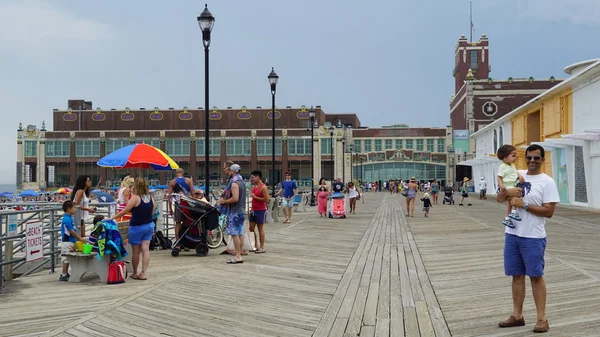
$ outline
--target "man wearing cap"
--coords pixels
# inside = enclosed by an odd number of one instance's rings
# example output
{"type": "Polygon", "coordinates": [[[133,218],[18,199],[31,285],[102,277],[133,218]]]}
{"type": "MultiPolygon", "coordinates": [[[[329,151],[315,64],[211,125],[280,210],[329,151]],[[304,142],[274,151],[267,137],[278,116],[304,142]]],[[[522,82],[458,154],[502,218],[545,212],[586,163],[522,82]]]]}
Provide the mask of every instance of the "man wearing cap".
{"type": "Polygon", "coordinates": [[[238,164],[234,164],[229,167],[228,172],[231,183],[229,193],[224,194],[217,203],[225,207],[227,214],[227,224],[225,234],[231,235],[234,243],[235,251],[235,256],[227,263],[232,264],[244,263],[241,257],[244,237],[244,226],[246,206],[246,186],[240,174],[241,168],[238,164]]]}
{"type": "Polygon", "coordinates": [[[191,196],[191,192],[194,188],[192,179],[184,177],[184,169],[178,168],[175,172],[176,177],[169,181],[167,194],[168,196],[168,201],[167,205],[170,214],[174,216],[175,226],[175,237],[177,241],[179,238],[179,233],[183,219],[183,215],[180,208],[176,207],[174,212],[172,206],[172,202],[178,203],[180,199],[176,196],[173,196],[174,193],[178,195],[182,194],[186,196],[191,196]]]}

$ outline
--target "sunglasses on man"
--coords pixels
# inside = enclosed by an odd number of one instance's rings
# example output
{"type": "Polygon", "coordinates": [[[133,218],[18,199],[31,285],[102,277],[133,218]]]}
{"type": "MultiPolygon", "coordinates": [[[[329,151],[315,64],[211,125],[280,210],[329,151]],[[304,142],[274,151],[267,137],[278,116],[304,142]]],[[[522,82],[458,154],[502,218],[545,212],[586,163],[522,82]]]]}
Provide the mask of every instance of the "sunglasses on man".
{"type": "Polygon", "coordinates": [[[536,161],[540,161],[542,157],[540,156],[526,156],[526,160],[528,161],[532,161],[532,160],[536,161]]]}

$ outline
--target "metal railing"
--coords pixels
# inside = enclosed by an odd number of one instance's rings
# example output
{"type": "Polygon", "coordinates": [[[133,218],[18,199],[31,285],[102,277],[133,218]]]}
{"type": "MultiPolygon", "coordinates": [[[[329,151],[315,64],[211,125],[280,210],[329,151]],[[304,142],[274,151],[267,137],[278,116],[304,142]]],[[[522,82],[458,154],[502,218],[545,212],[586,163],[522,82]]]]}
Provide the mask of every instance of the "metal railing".
{"type": "MultiPolygon", "coordinates": [[[[59,260],[60,252],[59,241],[63,212],[61,203],[43,202],[25,203],[4,203],[3,206],[25,208],[24,210],[4,210],[0,212],[0,289],[4,288],[4,282],[12,280],[15,274],[14,272],[20,268],[26,269],[20,275],[25,276],[44,268],[49,268],[51,273],[55,272],[56,265],[59,260]],[[34,221],[42,221],[43,257],[40,261],[33,262],[30,268],[25,268],[27,263],[27,246],[26,237],[27,223],[34,221]],[[8,233],[10,218],[17,218],[12,221],[17,224],[16,233],[8,233]]],[[[97,208],[96,214],[111,216],[116,208],[116,203],[89,203],[97,208]]],[[[88,226],[90,231],[93,226],[88,226]]],[[[75,224],[77,228],[81,224],[75,224]]]]}

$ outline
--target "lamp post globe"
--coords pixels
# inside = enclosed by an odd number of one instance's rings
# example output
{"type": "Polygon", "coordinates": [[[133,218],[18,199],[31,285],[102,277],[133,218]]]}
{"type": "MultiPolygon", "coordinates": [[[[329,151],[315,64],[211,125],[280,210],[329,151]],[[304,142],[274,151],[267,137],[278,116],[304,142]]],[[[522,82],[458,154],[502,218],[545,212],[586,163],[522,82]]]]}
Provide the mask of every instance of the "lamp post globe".
{"type": "Polygon", "coordinates": [[[275,195],[275,122],[276,118],[275,111],[275,102],[276,88],[278,81],[279,77],[272,66],[272,69],[268,76],[268,79],[270,86],[272,97],[272,109],[271,113],[272,125],[272,162],[271,173],[270,178],[272,186],[272,194],[275,195]]]}
{"type": "Polygon", "coordinates": [[[210,174],[209,165],[210,161],[209,152],[209,123],[210,119],[209,112],[209,48],[211,40],[211,32],[214,26],[215,18],[208,9],[205,3],[205,8],[201,14],[197,17],[197,21],[202,33],[205,56],[205,119],[204,124],[205,128],[204,133],[204,142],[205,158],[204,162],[205,168],[205,180],[204,187],[205,189],[204,194],[210,202],[210,174]]]}
{"type": "Polygon", "coordinates": [[[314,190],[314,135],[315,119],[316,113],[312,105],[309,111],[309,116],[311,135],[311,187],[310,206],[316,206],[316,200],[314,190]]]}

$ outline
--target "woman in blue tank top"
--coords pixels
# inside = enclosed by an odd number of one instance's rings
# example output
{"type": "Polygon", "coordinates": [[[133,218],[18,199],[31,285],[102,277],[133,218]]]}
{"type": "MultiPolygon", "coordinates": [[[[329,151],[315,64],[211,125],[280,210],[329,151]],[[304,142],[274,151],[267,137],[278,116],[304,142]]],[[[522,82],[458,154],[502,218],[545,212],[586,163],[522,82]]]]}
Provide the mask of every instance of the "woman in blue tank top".
{"type": "Polygon", "coordinates": [[[121,217],[128,212],[131,212],[131,217],[129,225],[128,240],[132,247],[133,252],[132,261],[133,273],[131,277],[133,279],[146,280],[146,273],[150,260],[150,255],[149,244],[154,232],[154,226],[153,217],[155,209],[155,204],[149,193],[148,182],[144,179],[139,177],[135,179],[133,193],[126,207],[111,218],[113,220],[121,217]],[[140,253],[143,253],[141,270],[138,274],[138,268],[140,260],[140,253]]]}

